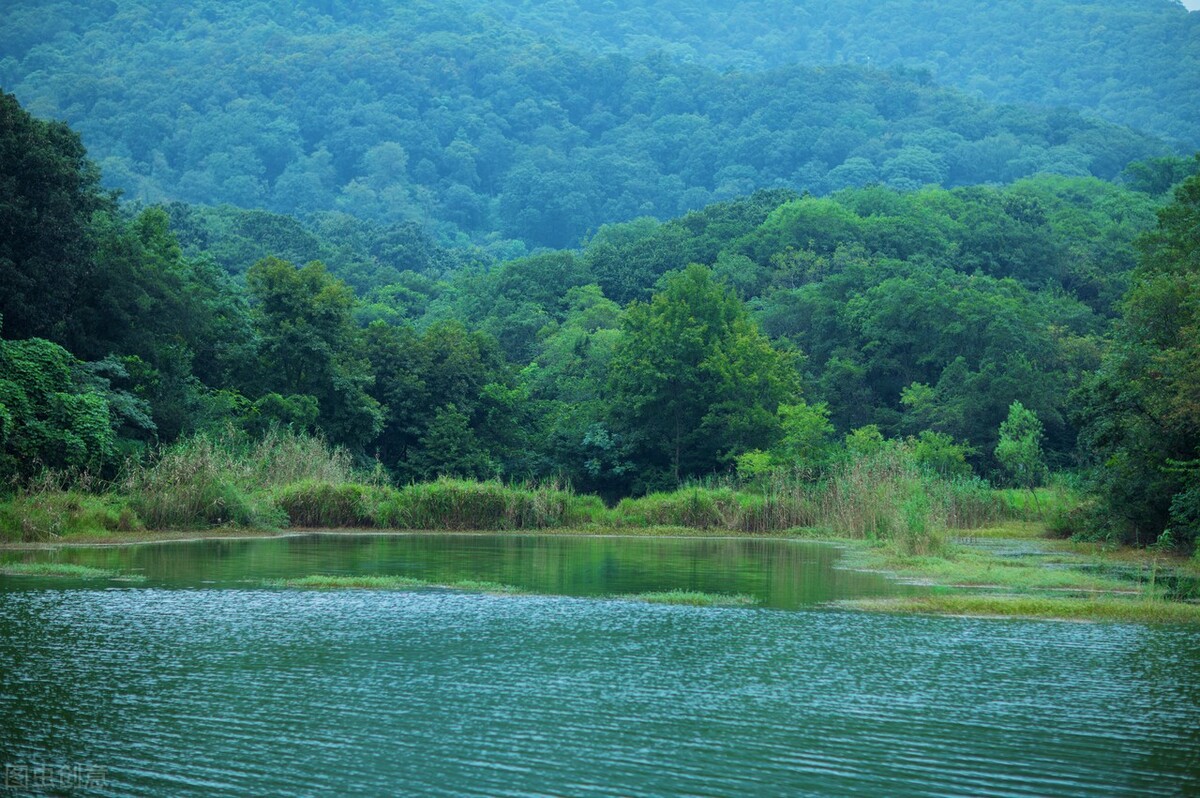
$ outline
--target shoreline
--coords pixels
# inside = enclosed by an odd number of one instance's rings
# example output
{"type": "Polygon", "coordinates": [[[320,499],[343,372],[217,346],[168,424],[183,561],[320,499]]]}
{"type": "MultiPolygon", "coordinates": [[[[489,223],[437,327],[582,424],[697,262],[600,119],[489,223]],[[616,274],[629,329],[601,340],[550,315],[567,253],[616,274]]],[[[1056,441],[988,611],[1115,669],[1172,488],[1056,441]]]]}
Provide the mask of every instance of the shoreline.
{"type": "Polygon", "coordinates": [[[562,528],[498,530],[466,529],[454,530],[300,527],[277,530],[246,528],[170,531],[146,531],[96,535],[76,535],[49,541],[0,544],[0,552],[52,551],[64,548],[106,548],[167,543],[190,543],[215,540],[260,540],[318,535],[337,536],[481,535],[788,540],[815,542],[840,548],[844,558],[839,567],[855,571],[881,573],[901,584],[918,584],[929,588],[928,596],[840,601],[838,608],[869,612],[955,616],[986,619],[1019,618],[1068,621],[1106,621],[1200,625],[1200,603],[1170,597],[1161,585],[1181,581],[1200,586],[1200,562],[1176,554],[1126,548],[1107,549],[1095,544],[1046,538],[1044,524],[1025,523],[973,530],[956,530],[944,550],[932,555],[906,555],[883,543],[841,536],[824,529],[799,528],[766,534],[743,533],[726,529],[667,526],[635,527],[586,526],[562,528]],[[994,548],[996,543],[1009,545],[1017,554],[994,548]]]}
{"type": "Polygon", "coordinates": [[[409,535],[543,535],[589,537],[646,537],[773,540],[804,540],[827,543],[854,543],[853,539],[802,528],[764,533],[749,533],[726,529],[665,526],[633,527],[582,526],[578,527],[550,527],[542,529],[425,529],[407,528],[385,529],[369,527],[292,527],[280,530],[244,528],[225,528],[209,530],[151,531],[61,537],[54,540],[25,542],[0,541],[0,553],[8,551],[45,551],[68,547],[101,548],[171,542],[195,542],[213,540],[246,540],[300,537],[311,535],[380,536],[409,535]]]}

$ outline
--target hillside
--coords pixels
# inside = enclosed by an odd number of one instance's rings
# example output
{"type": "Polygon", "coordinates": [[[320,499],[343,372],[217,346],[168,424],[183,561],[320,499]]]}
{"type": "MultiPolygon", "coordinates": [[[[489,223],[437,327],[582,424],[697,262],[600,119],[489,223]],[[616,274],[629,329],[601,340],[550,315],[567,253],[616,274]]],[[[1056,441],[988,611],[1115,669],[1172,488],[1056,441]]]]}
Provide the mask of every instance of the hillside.
{"type": "Polygon", "coordinates": [[[533,246],[569,247],[603,224],[647,215],[665,218],[765,187],[817,193],[878,182],[900,189],[1010,181],[1039,172],[1114,178],[1128,162],[1170,152],[1168,145],[1150,136],[1061,109],[994,105],[931,82],[927,70],[878,71],[864,66],[804,66],[780,63],[763,70],[730,70],[656,54],[596,53],[535,32],[523,15],[498,21],[502,9],[474,13],[471,5],[419,3],[393,9],[381,4],[290,4],[165,3],[150,7],[126,0],[109,3],[16,3],[4,21],[0,82],[35,113],[74,124],[107,178],[130,199],[234,205],[290,213],[337,210],[384,222],[413,220],[434,230],[443,241],[472,240],[503,256],[533,246]]]}

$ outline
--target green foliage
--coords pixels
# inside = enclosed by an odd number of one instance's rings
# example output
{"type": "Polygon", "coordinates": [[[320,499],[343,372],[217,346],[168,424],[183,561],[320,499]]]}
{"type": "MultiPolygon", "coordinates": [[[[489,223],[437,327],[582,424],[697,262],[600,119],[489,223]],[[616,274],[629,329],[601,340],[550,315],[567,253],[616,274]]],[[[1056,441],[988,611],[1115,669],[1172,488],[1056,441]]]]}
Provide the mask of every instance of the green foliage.
{"type": "Polygon", "coordinates": [[[713,280],[710,270],[695,265],[667,276],[649,304],[632,303],[622,322],[623,335],[614,354],[610,374],[616,417],[642,455],[658,472],[655,481],[675,481],[717,468],[746,450],[768,448],[778,435],[777,407],[798,392],[797,356],[774,348],[749,317],[742,303],[728,289],[713,280]]]}
{"type": "Polygon", "coordinates": [[[771,473],[773,467],[771,455],[760,450],[752,450],[738,455],[736,459],[736,473],[739,480],[744,483],[749,484],[755,483],[771,473]]]}
{"type": "Polygon", "coordinates": [[[483,478],[494,475],[497,467],[482,450],[465,414],[459,412],[453,404],[437,409],[431,422],[418,441],[419,451],[411,460],[413,472],[427,479],[440,475],[483,478]]]}
{"type": "Polygon", "coordinates": [[[969,477],[973,471],[966,458],[970,452],[970,448],[955,443],[952,437],[946,434],[925,430],[918,435],[912,444],[913,457],[918,465],[930,469],[947,478],[969,477]]]}
{"type": "Polygon", "coordinates": [[[471,332],[458,320],[433,323],[419,335],[413,328],[374,323],[366,331],[365,354],[376,379],[370,393],[383,409],[383,427],[374,444],[379,459],[401,479],[432,479],[440,474],[487,478],[511,464],[514,471],[524,450],[523,429],[516,425],[522,410],[522,394],[512,385],[513,379],[494,338],[482,332],[471,332]]]}
{"type": "Polygon", "coordinates": [[[0,91],[0,231],[0,311],[8,338],[39,337],[62,341],[73,332],[82,282],[94,265],[96,241],[91,222],[93,214],[113,211],[113,201],[99,187],[99,172],[89,160],[77,134],[61,122],[46,122],[30,116],[12,95],[0,91]]]}
{"type": "Polygon", "coordinates": [[[1010,405],[1008,416],[999,428],[999,441],[995,450],[995,456],[1014,484],[1030,489],[1036,487],[1044,480],[1047,472],[1041,447],[1043,433],[1041,423],[1033,412],[1028,410],[1017,400],[1010,405]]]}
{"type": "Polygon", "coordinates": [[[878,426],[873,424],[857,428],[846,434],[843,440],[843,446],[849,456],[856,457],[872,455],[886,448],[890,445],[885,439],[878,426]]]}
{"type": "MultiPolygon", "coordinates": [[[[571,247],[604,224],[651,215],[663,218],[769,186],[822,191],[880,181],[905,191],[933,184],[1000,183],[1041,172],[1110,178],[1131,161],[1169,154],[1166,144],[1061,107],[1081,106],[1138,126],[1152,124],[1169,139],[1197,141],[1187,110],[1196,106],[1194,54],[1186,14],[1056,6],[1044,0],[1026,9],[984,9],[959,1],[941,17],[893,0],[883,9],[859,0],[851,5],[784,15],[761,0],[730,9],[713,3],[666,9],[624,2],[605,6],[462,2],[332,8],[167,2],[157,9],[170,24],[146,24],[141,7],[124,1],[100,11],[82,0],[15,1],[3,77],[24,101],[81,126],[112,183],[140,202],[176,199],[207,205],[225,203],[298,215],[343,212],[393,225],[426,222],[448,240],[464,237],[502,249],[514,238],[532,246],[571,247]],[[993,106],[973,98],[981,93],[1019,106],[993,106]],[[1059,84],[1069,55],[1071,89],[1059,84]],[[1132,49],[1144,62],[1110,56],[1132,49]],[[22,19],[52,19],[28,29],[22,19]],[[1037,96],[1053,111],[1030,107],[1037,96]],[[895,66],[888,73],[862,64],[895,66]]],[[[323,257],[299,231],[261,230],[250,223],[239,238],[260,239],[272,255],[300,262],[323,257]]]]}
{"type": "Polygon", "coordinates": [[[318,261],[299,268],[277,258],[267,258],[250,267],[246,280],[259,342],[259,355],[264,366],[262,384],[267,392],[314,397],[318,406],[317,425],[331,441],[360,450],[381,430],[382,412],[376,400],[367,393],[373,378],[366,360],[359,355],[359,332],[351,320],[356,298],[345,284],[331,277],[318,261]]]}
{"type": "Polygon", "coordinates": [[[75,358],[63,348],[46,340],[34,338],[20,341],[0,341],[0,405],[2,409],[3,435],[0,439],[0,476],[6,479],[28,479],[44,468],[98,473],[114,465],[117,452],[117,441],[114,428],[117,422],[106,396],[80,381],[83,375],[75,358]]]}
{"type": "Polygon", "coordinates": [[[777,465],[799,470],[817,470],[824,466],[833,453],[833,439],[834,429],[829,420],[829,407],[824,402],[813,405],[801,401],[794,404],[781,404],[778,408],[781,431],[781,436],[771,452],[773,462],[777,465]]]}
{"type": "Polygon", "coordinates": [[[1077,396],[1078,415],[1083,427],[1082,440],[1092,455],[1092,475],[1098,510],[1091,529],[1144,545],[1155,543],[1168,528],[1176,545],[1190,545],[1196,538],[1194,487],[1196,478],[1195,462],[1200,456],[1200,234],[1200,176],[1192,176],[1177,187],[1173,202],[1159,212],[1159,226],[1140,240],[1140,261],[1125,301],[1122,321],[1101,365],[1077,396]]]}

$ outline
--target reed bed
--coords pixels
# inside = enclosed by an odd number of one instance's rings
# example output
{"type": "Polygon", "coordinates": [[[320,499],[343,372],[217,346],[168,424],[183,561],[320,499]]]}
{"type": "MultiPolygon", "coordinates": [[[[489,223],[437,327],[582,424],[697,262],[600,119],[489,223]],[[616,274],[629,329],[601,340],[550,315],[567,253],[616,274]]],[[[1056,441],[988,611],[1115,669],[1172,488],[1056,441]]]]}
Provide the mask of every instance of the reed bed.
{"type": "Polygon", "coordinates": [[[272,529],[281,527],[458,530],[527,530],[614,527],[633,530],[666,527],[766,535],[804,528],[822,528],[834,535],[891,542],[907,554],[935,554],[945,544],[946,530],[985,527],[1016,512],[1014,501],[979,479],[948,479],[920,467],[904,443],[839,460],[821,472],[783,472],[766,475],[749,484],[717,479],[621,501],[610,509],[596,496],[576,493],[569,486],[552,482],[515,484],[447,478],[397,487],[386,483],[379,473],[356,469],[349,453],[316,437],[275,430],[257,441],[238,435],[199,435],[164,448],[148,461],[129,464],[119,479],[99,489],[60,477],[22,488],[0,505],[0,534],[9,539],[42,540],[94,531],[191,530],[225,526],[272,529]]]}

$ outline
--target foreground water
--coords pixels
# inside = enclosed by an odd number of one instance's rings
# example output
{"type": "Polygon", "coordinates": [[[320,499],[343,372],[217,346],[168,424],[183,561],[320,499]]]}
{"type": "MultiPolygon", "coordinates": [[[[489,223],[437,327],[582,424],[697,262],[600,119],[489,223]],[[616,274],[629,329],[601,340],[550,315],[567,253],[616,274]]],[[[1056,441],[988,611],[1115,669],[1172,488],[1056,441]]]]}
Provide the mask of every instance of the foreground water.
{"type": "Polygon", "coordinates": [[[874,575],[838,570],[836,549],[792,542],[479,536],[317,537],[276,540],[208,542],[37,553],[36,557],[144,573],[140,585],[0,576],[0,759],[11,786],[39,769],[74,795],[320,794],[573,795],[1168,795],[1200,792],[1200,634],[1179,628],[869,615],[823,608],[822,601],[901,589],[874,575]],[[441,581],[471,578],[515,584],[536,594],[518,597],[446,591],[310,591],[262,588],[260,580],[317,573],[388,573],[441,581]],[[676,588],[750,594],[776,610],[658,606],[596,597],[676,588]]]}

